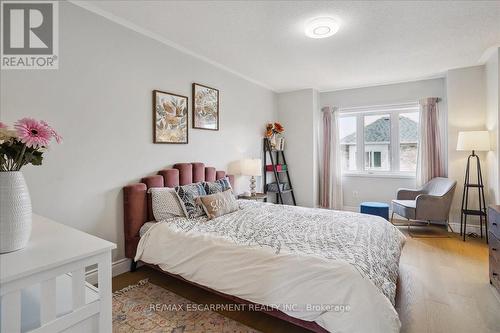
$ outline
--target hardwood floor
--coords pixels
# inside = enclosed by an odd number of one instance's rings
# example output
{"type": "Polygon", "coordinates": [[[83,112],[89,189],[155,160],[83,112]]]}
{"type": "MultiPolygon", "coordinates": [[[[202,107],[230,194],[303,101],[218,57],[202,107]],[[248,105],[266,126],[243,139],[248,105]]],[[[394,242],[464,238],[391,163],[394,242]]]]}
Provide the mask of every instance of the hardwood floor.
{"type": "MultiPolygon", "coordinates": [[[[438,333],[445,332],[484,333],[500,332],[500,298],[489,284],[488,271],[488,249],[484,241],[473,239],[463,242],[455,234],[448,238],[408,238],[400,262],[400,277],[396,305],[402,324],[402,333],[438,333]]],[[[148,277],[152,283],[159,285],[197,303],[205,304],[214,303],[228,303],[223,299],[188,284],[166,276],[147,267],[141,267],[136,272],[123,274],[113,279],[113,290],[117,290],[148,277]]],[[[306,332],[305,330],[263,314],[252,312],[220,312],[224,315],[263,332],[282,333],[306,332]]],[[[406,232],[406,228],[401,227],[402,232],[406,232]]]]}
{"type": "Polygon", "coordinates": [[[500,332],[500,298],[494,289],[489,285],[488,268],[488,248],[484,241],[479,239],[469,239],[463,243],[455,233],[451,238],[408,238],[400,262],[400,282],[398,286],[396,305],[402,324],[402,332],[472,332],[476,333],[485,332],[500,332]]]}

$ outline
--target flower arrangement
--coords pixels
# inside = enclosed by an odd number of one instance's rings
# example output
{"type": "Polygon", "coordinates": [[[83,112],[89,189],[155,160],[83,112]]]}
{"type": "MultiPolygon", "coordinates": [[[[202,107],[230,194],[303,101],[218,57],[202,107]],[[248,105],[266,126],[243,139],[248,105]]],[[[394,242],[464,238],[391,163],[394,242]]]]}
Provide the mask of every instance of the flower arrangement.
{"type": "Polygon", "coordinates": [[[268,123],[266,127],[266,137],[269,138],[270,138],[277,134],[281,134],[284,132],[284,128],[279,122],[275,122],[273,123],[268,123]]]}
{"type": "Polygon", "coordinates": [[[42,165],[43,154],[49,146],[51,140],[55,139],[57,143],[62,143],[62,137],[51,127],[45,121],[40,121],[30,118],[24,118],[19,120],[14,124],[13,128],[9,128],[6,124],[0,122],[0,172],[11,171],[19,171],[23,166],[28,164],[37,165],[42,165]]]}
{"type": "Polygon", "coordinates": [[[274,123],[268,123],[266,126],[266,130],[265,137],[267,138],[270,143],[272,149],[275,150],[273,149],[283,150],[284,140],[285,139],[281,137],[281,134],[285,131],[284,127],[281,123],[277,122],[272,122],[274,123]]]}

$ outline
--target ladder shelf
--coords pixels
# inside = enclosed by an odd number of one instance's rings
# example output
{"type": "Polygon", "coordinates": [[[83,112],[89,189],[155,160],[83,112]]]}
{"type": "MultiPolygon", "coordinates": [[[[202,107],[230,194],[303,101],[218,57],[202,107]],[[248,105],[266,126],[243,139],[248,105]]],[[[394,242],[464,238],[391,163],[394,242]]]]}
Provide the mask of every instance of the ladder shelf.
{"type": "Polygon", "coordinates": [[[284,204],[283,194],[290,194],[294,206],[296,206],[296,201],[290,177],[288,167],[285,156],[284,151],[280,150],[272,149],[271,143],[268,138],[264,138],[264,143],[263,148],[264,152],[263,167],[263,173],[264,181],[265,193],[276,193],[276,203],[280,204],[284,204]],[[274,176],[274,180],[276,184],[276,190],[268,190],[267,177],[268,173],[274,176]],[[280,159],[283,164],[287,166],[285,170],[277,170],[277,166],[280,165],[280,159]],[[272,170],[267,170],[267,164],[268,156],[272,166],[272,170]],[[286,175],[286,179],[284,182],[280,177],[281,173],[286,175]],[[288,187],[285,186],[288,184],[288,187]]]}

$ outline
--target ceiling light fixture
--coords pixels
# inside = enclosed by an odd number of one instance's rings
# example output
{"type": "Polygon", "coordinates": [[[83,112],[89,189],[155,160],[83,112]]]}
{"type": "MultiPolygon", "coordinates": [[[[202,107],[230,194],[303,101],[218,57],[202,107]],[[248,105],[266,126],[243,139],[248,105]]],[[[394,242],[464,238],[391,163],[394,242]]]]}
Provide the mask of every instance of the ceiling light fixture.
{"type": "Polygon", "coordinates": [[[324,38],[329,37],[335,34],[339,30],[340,24],[334,19],[330,17],[318,17],[310,20],[305,24],[305,33],[308,37],[317,39],[320,38],[324,38]]]}

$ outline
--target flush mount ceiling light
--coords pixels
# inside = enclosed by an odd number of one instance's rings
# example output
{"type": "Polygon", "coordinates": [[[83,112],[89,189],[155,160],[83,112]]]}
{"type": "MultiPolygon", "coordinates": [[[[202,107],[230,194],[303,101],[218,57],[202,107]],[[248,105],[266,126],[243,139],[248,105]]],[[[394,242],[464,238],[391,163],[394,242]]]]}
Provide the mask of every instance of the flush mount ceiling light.
{"type": "Polygon", "coordinates": [[[307,37],[314,38],[324,38],[329,37],[335,34],[339,29],[339,23],[334,19],[330,17],[319,17],[309,20],[305,25],[305,33],[307,37]]]}

